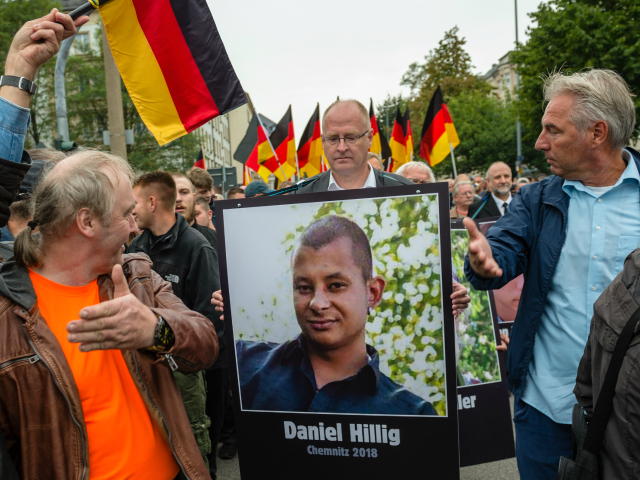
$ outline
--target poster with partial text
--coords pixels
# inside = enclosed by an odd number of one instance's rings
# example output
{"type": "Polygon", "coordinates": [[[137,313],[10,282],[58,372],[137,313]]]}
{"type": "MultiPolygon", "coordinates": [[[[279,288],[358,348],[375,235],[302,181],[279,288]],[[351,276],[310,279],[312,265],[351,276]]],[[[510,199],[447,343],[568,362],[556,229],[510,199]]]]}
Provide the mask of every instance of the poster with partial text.
{"type": "Polygon", "coordinates": [[[454,323],[450,296],[453,291],[447,184],[433,184],[243,199],[217,203],[220,272],[225,303],[225,322],[242,480],[255,480],[276,475],[278,479],[343,479],[364,478],[459,479],[459,464],[454,323]]]}
{"type": "MultiPolygon", "coordinates": [[[[468,290],[471,302],[468,308],[455,317],[457,341],[456,350],[458,387],[457,391],[460,446],[460,465],[463,467],[515,457],[515,449],[511,413],[507,388],[505,367],[496,348],[500,343],[499,326],[494,302],[490,292],[476,290],[468,281],[464,273],[464,260],[468,250],[468,232],[461,222],[451,222],[452,258],[454,271],[459,280],[468,290]]],[[[494,221],[484,221],[478,225],[485,235],[494,221]]]]}

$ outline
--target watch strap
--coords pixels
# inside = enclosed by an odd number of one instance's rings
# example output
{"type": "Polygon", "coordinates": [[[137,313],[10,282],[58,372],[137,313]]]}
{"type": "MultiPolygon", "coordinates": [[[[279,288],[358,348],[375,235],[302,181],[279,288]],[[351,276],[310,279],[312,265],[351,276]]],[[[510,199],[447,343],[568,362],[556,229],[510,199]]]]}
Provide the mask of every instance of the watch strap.
{"type": "Polygon", "coordinates": [[[163,352],[169,350],[175,342],[175,337],[171,328],[161,316],[157,315],[158,321],[156,325],[154,339],[154,345],[146,350],[152,352],[163,352]]]}
{"type": "Polygon", "coordinates": [[[29,80],[25,77],[20,77],[8,75],[0,75],[0,86],[10,86],[18,88],[27,92],[32,95],[36,93],[38,86],[34,83],[29,80]]]}

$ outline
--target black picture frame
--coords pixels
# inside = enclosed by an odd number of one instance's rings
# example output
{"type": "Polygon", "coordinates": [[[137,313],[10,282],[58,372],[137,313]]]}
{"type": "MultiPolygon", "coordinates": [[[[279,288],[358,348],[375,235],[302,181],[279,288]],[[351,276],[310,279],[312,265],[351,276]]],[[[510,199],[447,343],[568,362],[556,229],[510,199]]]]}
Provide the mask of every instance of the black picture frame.
{"type": "MultiPolygon", "coordinates": [[[[458,428],[454,345],[455,333],[450,296],[452,292],[451,245],[449,223],[449,197],[447,184],[441,183],[341,191],[217,201],[219,264],[223,298],[230,299],[228,273],[227,242],[233,242],[233,232],[225,230],[225,216],[230,216],[235,209],[256,209],[262,215],[269,215],[269,207],[283,205],[414,196],[436,194],[438,199],[443,335],[445,361],[447,417],[433,416],[371,415],[295,412],[268,412],[241,410],[240,391],[236,354],[232,305],[227,300],[224,310],[225,334],[230,366],[231,385],[238,441],[240,469],[243,480],[255,480],[275,475],[283,480],[304,478],[310,480],[369,478],[436,478],[459,479],[458,428]],[[344,442],[307,441],[296,439],[285,439],[285,421],[304,426],[314,426],[322,422],[327,426],[342,424],[344,442]],[[381,443],[351,443],[347,433],[350,424],[381,425],[400,430],[400,445],[392,446],[381,443]],[[328,455],[313,454],[312,447],[325,449],[330,448],[328,455]],[[376,456],[371,455],[376,447],[376,456]]],[[[261,245],[262,251],[268,254],[269,246],[261,245]]],[[[247,274],[255,267],[247,264],[247,274]]],[[[260,242],[259,232],[255,242],[260,242]]]]}
{"type": "MultiPolygon", "coordinates": [[[[498,382],[458,387],[459,408],[458,412],[460,445],[460,466],[465,467],[507,459],[515,457],[515,445],[509,395],[506,383],[507,374],[503,352],[498,352],[498,362],[502,379],[498,382]],[[465,398],[469,399],[465,405],[465,398]],[[488,437],[487,432],[492,432],[488,437]]],[[[489,290],[488,297],[496,345],[501,345],[500,331],[493,294],[489,290]]],[[[475,221],[482,230],[486,231],[497,219],[492,218],[475,221]]],[[[467,230],[462,223],[451,221],[451,231],[467,230]]]]}

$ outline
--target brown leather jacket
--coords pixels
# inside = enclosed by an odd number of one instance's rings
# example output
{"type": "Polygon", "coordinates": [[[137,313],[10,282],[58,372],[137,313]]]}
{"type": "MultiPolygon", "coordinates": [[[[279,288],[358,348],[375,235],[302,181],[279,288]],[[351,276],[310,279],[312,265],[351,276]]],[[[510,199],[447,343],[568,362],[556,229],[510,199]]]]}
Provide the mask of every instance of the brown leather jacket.
{"type": "MultiPolygon", "coordinates": [[[[0,273],[0,429],[6,438],[9,454],[15,463],[22,479],[88,480],[90,476],[86,430],[80,398],[72,373],[58,342],[39,312],[36,295],[26,269],[18,267],[11,260],[2,266],[0,273]]],[[[145,254],[126,255],[123,267],[131,292],[170,325],[175,335],[175,345],[167,352],[153,355],[143,351],[123,351],[123,357],[149,411],[169,442],[184,477],[194,480],[210,478],[192,432],[179,391],[172,376],[172,368],[184,373],[191,373],[212,366],[218,354],[218,343],[214,327],[205,317],[188,309],[172,292],[172,286],[151,270],[151,262],[145,254]]],[[[98,277],[100,301],[112,299],[114,287],[109,274],[98,277]]]]}

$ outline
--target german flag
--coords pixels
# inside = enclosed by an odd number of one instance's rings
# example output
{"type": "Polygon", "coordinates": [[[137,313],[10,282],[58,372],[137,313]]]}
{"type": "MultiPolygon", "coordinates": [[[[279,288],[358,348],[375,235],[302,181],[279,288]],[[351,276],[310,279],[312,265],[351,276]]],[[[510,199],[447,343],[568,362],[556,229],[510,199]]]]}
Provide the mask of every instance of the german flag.
{"type": "Polygon", "coordinates": [[[391,152],[391,162],[388,166],[388,171],[396,171],[399,166],[407,162],[406,157],[406,138],[404,124],[404,118],[400,113],[399,107],[397,109],[393,127],[389,144],[391,152]]]}
{"type": "Polygon", "coordinates": [[[287,180],[291,178],[291,176],[297,172],[296,163],[296,157],[295,138],[292,117],[292,110],[290,105],[286,113],[278,123],[275,129],[270,136],[271,143],[276,153],[276,155],[281,165],[287,180]]]}
{"type": "Polygon", "coordinates": [[[205,161],[202,148],[200,148],[199,153],[195,162],[193,166],[195,169],[195,167],[203,169],[206,169],[205,161]]]}
{"type": "Polygon", "coordinates": [[[306,173],[307,177],[312,177],[324,170],[324,164],[323,160],[324,154],[321,135],[319,105],[318,104],[301,137],[298,149],[298,161],[301,174],[306,173]]]}
{"type": "Polygon", "coordinates": [[[440,86],[438,86],[430,102],[426,115],[422,130],[420,148],[420,155],[432,166],[442,162],[460,142],[454,125],[446,105],[444,102],[440,86]]]}
{"type": "Polygon", "coordinates": [[[231,64],[207,4],[207,0],[118,0],[98,5],[110,47],[122,78],[141,118],[161,146],[190,132],[214,118],[247,103],[247,98],[231,64]]]}
{"type": "Polygon", "coordinates": [[[234,158],[246,167],[255,171],[267,182],[270,175],[274,174],[282,180],[283,176],[280,167],[273,150],[266,131],[259,120],[258,115],[254,113],[245,136],[234,153],[234,158]]]}
{"type": "Polygon", "coordinates": [[[387,163],[387,159],[391,157],[391,152],[386,138],[382,132],[374,112],[372,98],[370,101],[369,117],[370,115],[371,128],[374,134],[371,146],[369,150],[370,152],[378,154],[383,159],[383,163],[387,163]]]}

